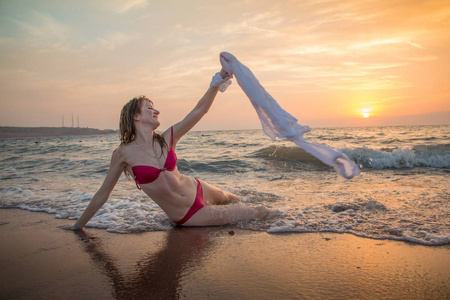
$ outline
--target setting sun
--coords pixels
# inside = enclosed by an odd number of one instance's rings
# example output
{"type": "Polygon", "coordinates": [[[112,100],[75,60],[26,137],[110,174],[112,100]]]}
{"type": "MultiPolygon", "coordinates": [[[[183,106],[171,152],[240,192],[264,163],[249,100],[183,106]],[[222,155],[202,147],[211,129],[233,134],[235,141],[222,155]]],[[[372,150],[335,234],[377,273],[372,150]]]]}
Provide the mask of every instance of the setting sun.
{"type": "Polygon", "coordinates": [[[360,114],[364,117],[362,118],[366,118],[370,117],[372,109],[366,108],[365,109],[361,109],[360,112],[360,114]]]}

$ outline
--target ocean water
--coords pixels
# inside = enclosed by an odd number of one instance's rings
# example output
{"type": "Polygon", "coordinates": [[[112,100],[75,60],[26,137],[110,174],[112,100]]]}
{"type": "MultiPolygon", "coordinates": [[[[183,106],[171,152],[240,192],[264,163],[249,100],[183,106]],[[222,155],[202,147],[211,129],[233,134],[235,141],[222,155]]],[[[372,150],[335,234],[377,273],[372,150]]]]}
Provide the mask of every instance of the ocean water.
{"type": "MultiPolygon", "coordinates": [[[[350,180],[339,177],[334,171],[288,141],[282,140],[272,141],[260,130],[190,132],[177,144],[178,166],[180,172],[200,179],[241,196],[244,205],[264,205],[273,211],[272,217],[265,221],[248,221],[229,225],[229,227],[263,231],[273,234],[282,233],[326,232],[349,233],[366,238],[398,240],[428,245],[450,244],[450,126],[406,126],[400,127],[338,128],[317,128],[304,136],[310,141],[325,144],[340,150],[361,166],[362,174],[350,180]]],[[[101,184],[107,172],[112,151],[119,145],[118,134],[111,135],[9,139],[0,139],[0,208],[18,208],[55,214],[56,218],[77,219],[101,184]]],[[[87,225],[115,232],[126,233],[172,229],[173,225],[161,209],[123,175],[107,202],[87,225]]]]}

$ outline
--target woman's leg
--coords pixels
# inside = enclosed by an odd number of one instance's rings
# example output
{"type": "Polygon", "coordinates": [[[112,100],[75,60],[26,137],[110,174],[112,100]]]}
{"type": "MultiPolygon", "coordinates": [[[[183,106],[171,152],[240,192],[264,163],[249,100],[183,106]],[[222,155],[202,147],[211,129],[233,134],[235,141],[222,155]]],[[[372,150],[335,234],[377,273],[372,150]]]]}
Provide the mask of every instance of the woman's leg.
{"type": "Polygon", "coordinates": [[[207,205],[202,208],[198,211],[187,221],[182,226],[204,226],[223,225],[235,222],[254,219],[262,219],[266,218],[269,214],[269,210],[262,206],[256,207],[250,207],[238,204],[231,205],[221,206],[211,205],[207,205]]]}
{"type": "Polygon", "coordinates": [[[202,185],[203,189],[203,198],[206,204],[207,203],[217,205],[224,205],[226,204],[239,202],[240,198],[238,196],[226,191],[224,191],[218,188],[203,181],[200,181],[202,185]]]}

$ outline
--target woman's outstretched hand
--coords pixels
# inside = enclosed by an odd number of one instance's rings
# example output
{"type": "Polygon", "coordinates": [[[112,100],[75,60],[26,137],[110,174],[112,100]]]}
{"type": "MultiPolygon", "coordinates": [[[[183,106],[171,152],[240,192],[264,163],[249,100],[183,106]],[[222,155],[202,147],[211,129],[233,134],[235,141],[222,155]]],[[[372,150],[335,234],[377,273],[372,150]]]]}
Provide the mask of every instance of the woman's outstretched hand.
{"type": "Polygon", "coordinates": [[[227,71],[226,71],[222,68],[220,72],[220,76],[224,79],[228,78],[232,78],[231,77],[227,71]]]}
{"type": "Polygon", "coordinates": [[[231,83],[231,77],[228,72],[227,72],[223,69],[221,69],[221,71],[216,73],[213,77],[211,82],[210,85],[212,87],[218,87],[219,89],[219,91],[224,92],[231,83]]]}
{"type": "Polygon", "coordinates": [[[75,225],[64,225],[57,227],[64,230],[73,231],[81,231],[82,229],[78,227],[75,227],[75,225]]]}

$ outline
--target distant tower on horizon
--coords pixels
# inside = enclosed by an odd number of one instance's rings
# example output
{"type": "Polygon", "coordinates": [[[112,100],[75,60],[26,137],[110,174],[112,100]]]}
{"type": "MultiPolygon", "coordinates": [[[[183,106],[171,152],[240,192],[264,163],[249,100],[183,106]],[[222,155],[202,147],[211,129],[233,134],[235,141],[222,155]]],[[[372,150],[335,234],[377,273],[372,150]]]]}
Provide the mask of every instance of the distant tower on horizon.
{"type": "Polygon", "coordinates": [[[80,127],[79,122],[79,117],[77,114],[77,127],[79,128],[80,127]]]}

